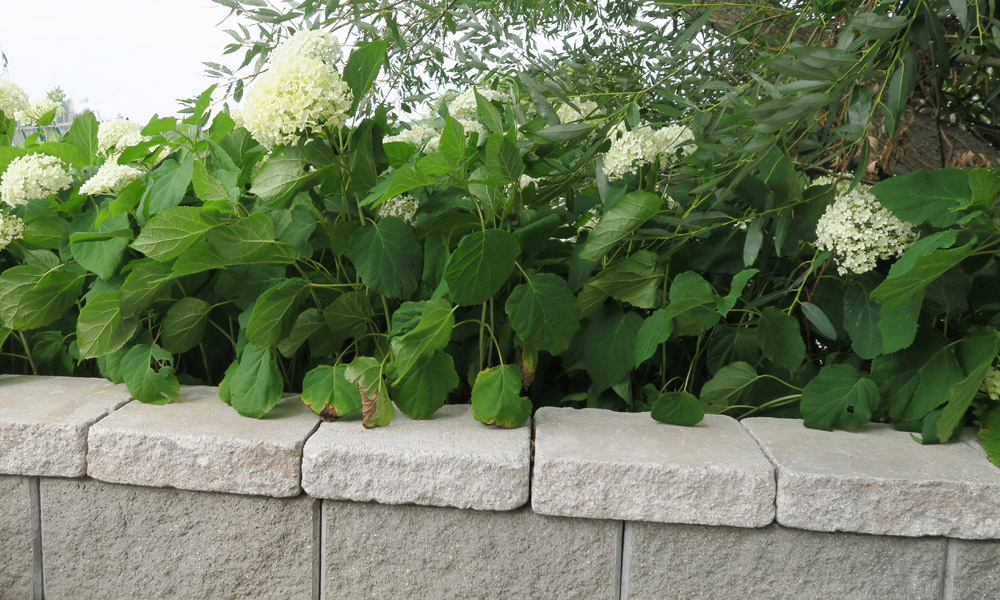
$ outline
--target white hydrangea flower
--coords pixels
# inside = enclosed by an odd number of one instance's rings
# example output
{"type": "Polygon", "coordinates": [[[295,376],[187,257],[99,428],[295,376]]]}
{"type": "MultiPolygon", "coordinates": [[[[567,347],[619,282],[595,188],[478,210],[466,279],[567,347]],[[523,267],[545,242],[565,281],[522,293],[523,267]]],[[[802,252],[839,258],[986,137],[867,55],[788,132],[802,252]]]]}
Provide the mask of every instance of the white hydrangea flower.
{"type": "Polygon", "coordinates": [[[17,122],[27,125],[34,125],[44,116],[60,106],[57,103],[47,98],[42,98],[31,102],[26,109],[15,111],[14,117],[17,122]]]}
{"type": "Polygon", "coordinates": [[[489,101],[502,101],[505,97],[503,93],[490,89],[482,89],[473,87],[467,89],[460,93],[456,97],[448,106],[450,116],[460,121],[464,119],[476,119],[478,116],[478,111],[475,94],[477,90],[482,97],[489,101]]]}
{"type": "Polygon", "coordinates": [[[426,125],[418,124],[411,124],[410,128],[402,130],[397,134],[383,138],[383,143],[399,142],[403,142],[420,147],[425,141],[435,137],[439,137],[439,132],[433,128],[426,125]]]}
{"type": "Polygon", "coordinates": [[[69,187],[73,179],[65,170],[60,160],[52,156],[41,154],[31,154],[13,159],[0,178],[0,200],[11,206],[22,205],[33,199],[45,198],[69,187]]]}
{"type": "Polygon", "coordinates": [[[522,189],[526,188],[529,184],[537,183],[541,179],[532,177],[526,174],[522,174],[519,179],[518,183],[518,187],[522,189]]]}
{"type": "Polygon", "coordinates": [[[675,200],[668,194],[665,198],[665,204],[668,209],[680,212],[683,208],[680,203],[675,200]]]}
{"type": "Polygon", "coordinates": [[[556,110],[556,113],[559,118],[560,122],[564,124],[574,122],[591,122],[587,118],[593,116],[595,112],[599,108],[597,103],[589,100],[576,101],[577,108],[564,104],[560,104],[556,110]]]}
{"type": "MultiPolygon", "coordinates": [[[[456,119],[457,122],[462,125],[465,133],[466,139],[470,137],[472,133],[477,133],[480,141],[485,139],[486,131],[483,125],[478,121],[470,119],[456,119]]],[[[438,151],[440,144],[440,136],[438,135],[429,139],[424,148],[425,152],[430,153],[438,151]]]]}
{"type": "Polygon", "coordinates": [[[991,400],[996,401],[1000,400],[1000,370],[991,367],[987,372],[980,388],[983,391],[988,395],[991,400]]]}
{"type": "Polygon", "coordinates": [[[0,110],[4,113],[6,118],[15,118],[16,111],[25,110],[29,108],[28,96],[21,87],[11,82],[4,80],[0,80],[0,110]]]}
{"type": "Polygon", "coordinates": [[[668,166],[670,158],[676,157],[678,150],[685,154],[690,154],[694,148],[690,144],[682,146],[682,144],[693,139],[693,135],[688,127],[673,125],[655,130],[647,125],[641,125],[632,130],[626,130],[624,123],[620,123],[608,133],[613,143],[604,158],[604,172],[609,180],[617,180],[638,168],[653,163],[659,157],[659,168],[664,169],[668,166]]]}
{"type": "Polygon", "coordinates": [[[116,194],[126,185],[142,175],[144,171],[131,166],[118,164],[119,153],[109,157],[105,163],[99,168],[98,172],[80,187],[79,192],[85,195],[111,195],[116,194]]]}
{"type": "Polygon", "coordinates": [[[407,223],[412,225],[416,211],[419,205],[416,199],[408,194],[403,194],[386,200],[378,208],[377,215],[380,219],[390,216],[399,217],[407,223]]]}
{"type": "Polygon", "coordinates": [[[128,147],[137,145],[142,142],[141,128],[137,123],[124,119],[116,119],[100,123],[98,129],[98,151],[105,152],[114,149],[120,151],[128,147]]]}
{"type": "Polygon", "coordinates": [[[338,127],[345,123],[353,98],[351,90],[337,72],[320,60],[307,57],[294,57],[273,66],[260,76],[247,94],[244,108],[241,116],[243,124],[262,145],[269,148],[277,144],[293,144],[302,132],[319,132],[325,124],[338,127]]]}
{"type": "MultiPolygon", "coordinates": [[[[878,260],[898,257],[911,245],[915,238],[912,225],[895,217],[869,192],[868,186],[860,184],[848,193],[850,182],[845,180],[835,184],[837,194],[833,203],[829,205],[816,224],[817,248],[834,252],[839,274],[854,273],[864,273],[875,268],[878,260]]],[[[833,182],[833,178],[822,178],[813,182],[813,185],[828,185],[833,182]]]]}
{"type": "Polygon", "coordinates": [[[341,57],[341,46],[334,34],[326,32],[311,30],[303,30],[296,33],[279,44],[271,53],[269,57],[269,62],[272,66],[286,62],[293,62],[300,58],[308,58],[318,60],[329,65],[337,63],[341,57]]]}
{"type": "Polygon", "coordinates": [[[23,221],[18,216],[7,214],[0,212],[0,250],[5,249],[13,240],[22,238],[24,227],[23,221]]]}

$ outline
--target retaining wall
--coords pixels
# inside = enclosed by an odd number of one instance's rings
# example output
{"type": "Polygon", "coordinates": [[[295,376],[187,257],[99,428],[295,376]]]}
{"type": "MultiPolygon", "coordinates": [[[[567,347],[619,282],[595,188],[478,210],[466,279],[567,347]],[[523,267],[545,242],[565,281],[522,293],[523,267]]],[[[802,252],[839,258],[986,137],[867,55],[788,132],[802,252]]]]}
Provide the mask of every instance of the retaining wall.
{"type": "Polygon", "coordinates": [[[714,414],[692,429],[655,423],[647,415],[558,408],[539,409],[530,428],[500,430],[475,423],[467,406],[446,406],[430,421],[415,422],[401,415],[387,428],[367,431],[354,419],[322,424],[293,396],[265,420],[244,419],[216,399],[214,387],[183,387],[180,402],[155,407],[131,401],[125,388],[97,379],[3,376],[0,380],[0,599],[228,598],[299,599],[401,598],[592,599],[861,598],[960,599],[1000,598],[1000,470],[989,463],[971,434],[949,445],[921,446],[904,433],[874,424],[857,433],[812,431],[796,421],[753,417],[742,422],[714,414]]]}

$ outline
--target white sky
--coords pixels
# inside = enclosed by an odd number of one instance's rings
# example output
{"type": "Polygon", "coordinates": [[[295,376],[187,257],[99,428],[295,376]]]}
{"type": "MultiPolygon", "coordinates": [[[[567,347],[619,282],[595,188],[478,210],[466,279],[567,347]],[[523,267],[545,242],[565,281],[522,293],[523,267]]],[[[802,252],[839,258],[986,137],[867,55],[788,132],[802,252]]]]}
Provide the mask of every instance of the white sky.
{"type": "Polygon", "coordinates": [[[242,58],[242,52],[222,58],[223,47],[233,39],[222,30],[234,26],[234,22],[219,23],[228,13],[227,9],[208,0],[43,0],[37,3],[18,0],[0,0],[0,45],[8,60],[9,79],[23,88],[33,100],[59,85],[74,102],[76,110],[94,110],[102,120],[121,116],[145,124],[153,114],[174,115],[180,107],[175,99],[195,96],[217,80],[205,77],[203,61],[221,62],[234,68],[242,58]]]}

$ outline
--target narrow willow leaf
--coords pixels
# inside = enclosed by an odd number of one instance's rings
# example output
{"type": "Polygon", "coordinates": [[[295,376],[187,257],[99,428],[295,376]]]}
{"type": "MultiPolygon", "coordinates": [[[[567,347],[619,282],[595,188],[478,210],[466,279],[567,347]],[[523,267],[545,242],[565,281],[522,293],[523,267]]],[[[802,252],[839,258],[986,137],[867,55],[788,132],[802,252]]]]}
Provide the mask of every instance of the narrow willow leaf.
{"type": "Polygon", "coordinates": [[[519,249],[516,236],[505,230],[489,229],[469,234],[462,238],[447,264],[443,277],[449,288],[451,297],[460,306],[481,304],[494,296],[507,281],[514,268],[519,249]]]}
{"type": "Polygon", "coordinates": [[[185,297],[174,304],[165,314],[162,327],[162,342],[164,349],[175,354],[181,354],[200,344],[208,323],[208,314],[212,307],[208,302],[196,297],[185,297]]]}
{"type": "Polygon", "coordinates": [[[661,394],[654,401],[651,412],[651,417],[657,421],[670,424],[686,426],[692,426],[702,421],[705,415],[703,407],[697,398],[688,392],[670,392],[661,394]]]}
{"type": "Polygon", "coordinates": [[[610,248],[633,233],[637,228],[659,212],[663,201],[661,197],[647,192],[632,192],[623,197],[604,213],[588,237],[580,254],[580,258],[597,262],[607,254],[610,248]]]}
{"type": "Polygon", "coordinates": [[[516,428],[526,423],[531,414],[532,404],[530,400],[520,395],[522,384],[519,369],[513,365],[503,365],[481,371],[477,376],[472,390],[471,399],[474,419],[482,423],[507,428],[516,428]]]}
{"type": "Polygon", "coordinates": [[[302,401],[325,420],[335,420],[362,408],[362,398],[358,387],[346,378],[347,365],[342,364],[336,366],[322,365],[315,367],[305,375],[301,397],[302,401]]]}
{"type": "Polygon", "coordinates": [[[880,405],[880,394],[876,385],[871,379],[864,377],[854,366],[842,364],[824,366],[817,376],[810,381],[803,390],[800,405],[805,427],[818,429],[831,430],[835,427],[851,430],[856,430],[869,421],[872,413],[880,405]]]}
{"type": "Polygon", "coordinates": [[[837,339],[836,330],[824,311],[813,303],[802,301],[799,305],[803,314],[806,318],[816,329],[821,335],[829,339],[833,340],[837,339]]]}
{"type": "Polygon", "coordinates": [[[448,393],[459,385],[459,380],[452,357],[439,349],[428,354],[423,355],[417,360],[415,366],[404,376],[399,376],[391,385],[392,394],[396,404],[403,413],[414,419],[429,419],[445,403],[448,393]]]}
{"type": "Polygon", "coordinates": [[[505,307],[510,319],[511,325],[521,341],[538,349],[557,355],[567,349],[580,326],[579,312],[576,299],[566,281],[557,275],[546,273],[538,273],[531,276],[528,281],[515,287],[508,298],[505,307]]]}

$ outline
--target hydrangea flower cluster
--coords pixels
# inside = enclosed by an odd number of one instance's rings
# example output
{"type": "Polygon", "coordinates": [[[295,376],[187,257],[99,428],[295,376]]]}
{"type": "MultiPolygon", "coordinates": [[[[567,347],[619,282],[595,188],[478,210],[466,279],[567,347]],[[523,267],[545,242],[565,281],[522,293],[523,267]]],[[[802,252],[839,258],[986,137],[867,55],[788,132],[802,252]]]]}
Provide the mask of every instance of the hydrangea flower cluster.
{"type": "Polygon", "coordinates": [[[383,143],[399,142],[403,142],[414,145],[419,147],[429,140],[440,135],[438,131],[429,126],[420,124],[412,124],[409,129],[401,130],[398,134],[383,138],[383,143]]]}
{"type": "Polygon", "coordinates": [[[99,152],[107,152],[113,149],[120,151],[128,147],[136,145],[142,142],[141,128],[138,124],[126,119],[117,119],[99,123],[97,139],[99,152]]]}
{"type": "Polygon", "coordinates": [[[983,391],[988,395],[991,400],[996,401],[1000,400],[1000,370],[991,367],[987,372],[980,388],[983,391]]]}
{"type": "Polygon", "coordinates": [[[490,89],[480,89],[473,87],[465,90],[457,95],[448,106],[450,116],[460,121],[468,119],[473,120],[478,117],[478,109],[476,101],[475,92],[478,90],[480,96],[489,101],[502,101],[505,95],[498,91],[490,89]]]}
{"type": "Polygon", "coordinates": [[[21,238],[24,230],[24,222],[18,217],[0,212],[0,250],[5,249],[13,240],[21,238]]]}
{"type": "Polygon", "coordinates": [[[399,217],[407,223],[412,225],[415,214],[419,204],[417,200],[410,195],[403,194],[387,200],[380,205],[377,211],[377,215],[380,219],[390,216],[399,217]]]}
{"type": "Polygon", "coordinates": [[[126,185],[142,175],[143,171],[135,167],[118,164],[119,154],[114,154],[108,158],[95,175],[88,180],[80,187],[79,192],[85,195],[109,195],[116,194],[126,185]]]}
{"type": "Polygon", "coordinates": [[[31,200],[48,197],[70,186],[72,178],[65,170],[60,160],[52,156],[41,154],[31,154],[13,159],[0,179],[0,200],[10,206],[22,205],[31,200]]]}
{"type": "Polygon", "coordinates": [[[836,196],[819,220],[816,227],[817,247],[834,253],[840,274],[853,273],[864,273],[874,269],[878,260],[899,257],[912,243],[916,238],[912,225],[894,216],[870,193],[868,186],[860,184],[849,192],[850,182],[846,180],[837,181],[829,176],[812,181],[812,185],[835,185],[836,196]]]}
{"type": "Polygon", "coordinates": [[[682,145],[694,139],[690,129],[684,126],[676,125],[655,129],[647,125],[642,125],[631,130],[626,130],[623,122],[609,132],[612,143],[611,147],[604,157],[604,173],[610,181],[620,179],[637,168],[653,163],[659,157],[659,169],[665,169],[671,157],[676,157],[678,151],[689,155],[693,150],[692,144],[682,145]]]}
{"type": "Polygon", "coordinates": [[[597,103],[592,101],[587,100],[585,101],[576,101],[577,108],[564,104],[558,106],[556,113],[559,118],[560,122],[564,124],[574,122],[589,122],[588,118],[595,114],[599,107],[597,103]]]}
{"type": "Polygon", "coordinates": [[[17,122],[28,125],[36,124],[44,116],[60,106],[55,102],[47,98],[42,98],[31,102],[26,109],[15,111],[14,117],[17,122]]]}
{"type": "Polygon", "coordinates": [[[333,35],[328,33],[306,31],[297,33],[274,49],[268,71],[262,74],[247,94],[244,108],[237,119],[260,143],[269,148],[277,144],[293,144],[302,132],[319,132],[324,125],[340,126],[345,123],[353,98],[350,88],[328,61],[339,54],[339,45],[333,35]]]}
{"type": "Polygon", "coordinates": [[[0,112],[3,112],[7,118],[13,118],[17,111],[29,109],[28,97],[24,90],[14,83],[4,80],[0,80],[0,112]]]}

